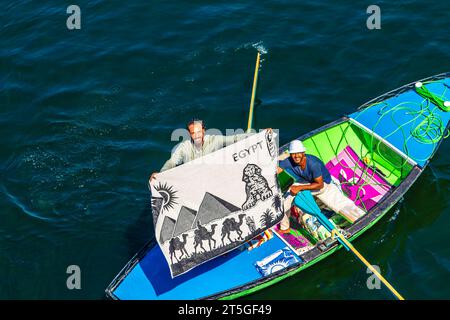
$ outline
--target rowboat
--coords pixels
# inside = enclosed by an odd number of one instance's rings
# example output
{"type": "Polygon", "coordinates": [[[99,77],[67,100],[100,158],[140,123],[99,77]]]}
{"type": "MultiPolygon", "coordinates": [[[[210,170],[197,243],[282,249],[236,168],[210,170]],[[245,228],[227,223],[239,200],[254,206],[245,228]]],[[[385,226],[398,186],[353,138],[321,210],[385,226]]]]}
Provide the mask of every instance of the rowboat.
{"type": "MultiPolygon", "coordinates": [[[[306,147],[308,153],[319,157],[326,165],[332,176],[340,181],[342,192],[366,213],[352,224],[337,214],[328,217],[345,232],[348,240],[353,241],[379,221],[404,195],[425,169],[449,130],[450,73],[444,73],[405,85],[369,101],[361,106],[354,112],[299,137],[306,147]]],[[[126,300],[235,299],[275,284],[294,275],[324,259],[343,247],[335,238],[319,239],[301,226],[293,225],[291,238],[279,233],[275,226],[253,241],[230,252],[205,263],[180,276],[172,278],[160,248],[154,240],[147,243],[125,266],[106,289],[107,298],[126,300]],[[295,257],[296,262],[289,265],[275,264],[266,266],[266,273],[261,273],[256,265],[281,250],[286,250],[295,257]]],[[[286,157],[288,143],[279,149],[280,158],[286,157]]],[[[285,183],[284,177],[280,177],[280,185],[285,183]]]]}

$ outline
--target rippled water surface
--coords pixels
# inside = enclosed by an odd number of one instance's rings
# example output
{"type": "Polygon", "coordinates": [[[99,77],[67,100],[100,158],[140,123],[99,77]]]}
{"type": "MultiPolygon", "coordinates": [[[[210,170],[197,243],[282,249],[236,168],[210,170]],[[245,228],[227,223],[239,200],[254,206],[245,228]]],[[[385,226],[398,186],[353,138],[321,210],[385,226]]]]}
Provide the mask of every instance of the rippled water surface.
{"type": "MultiPolygon", "coordinates": [[[[0,215],[0,299],[102,299],[107,285],[127,262],[152,236],[152,223],[147,180],[150,173],[160,168],[174,145],[170,140],[172,131],[194,116],[205,118],[209,127],[221,129],[246,127],[256,50],[258,46],[265,49],[260,76],[259,97],[261,104],[255,111],[255,128],[281,128],[281,144],[334,120],[372,98],[412,81],[450,70],[449,3],[420,1],[378,1],[382,15],[382,30],[369,31],[366,27],[366,9],[372,2],[334,1],[219,1],[74,1],[82,11],[81,30],[66,29],[66,4],[59,1],[18,1],[2,2],[0,13],[0,215]],[[82,290],[66,289],[66,267],[73,264],[81,266],[82,290]]],[[[356,242],[357,247],[374,264],[378,265],[406,298],[450,298],[449,213],[449,142],[445,141],[431,164],[398,205],[356,242]]],[[[248,297],[262,299],[384,299],[392,297],[384,290],[367,290],[367,274],[353,256],[343,251],[292,278],[248,297]]]]}

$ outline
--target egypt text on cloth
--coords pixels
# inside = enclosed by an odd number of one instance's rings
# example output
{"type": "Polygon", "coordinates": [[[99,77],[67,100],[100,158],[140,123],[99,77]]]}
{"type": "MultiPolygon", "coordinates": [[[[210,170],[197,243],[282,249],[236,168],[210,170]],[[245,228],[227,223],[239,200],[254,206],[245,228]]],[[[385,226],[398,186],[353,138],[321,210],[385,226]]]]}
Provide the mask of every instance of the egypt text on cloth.
{"type": "Polygon", "coordinates": [[[172,277],[180,275],[203,263],[234,249],[279,222],[283,216],[282,202],[276,175],[278,152],[274,132],[266,130],[200,158],[158,174],[156,179],[151,181],[152,207],[156,239],[168,263],[172,277]]]}

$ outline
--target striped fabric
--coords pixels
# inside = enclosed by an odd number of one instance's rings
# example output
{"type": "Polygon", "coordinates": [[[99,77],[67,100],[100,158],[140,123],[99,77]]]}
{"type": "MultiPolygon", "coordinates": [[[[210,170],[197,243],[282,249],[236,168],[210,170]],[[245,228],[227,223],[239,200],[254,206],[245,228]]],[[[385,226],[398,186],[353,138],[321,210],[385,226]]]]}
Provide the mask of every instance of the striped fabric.
{"type": "Polygon", "coordinates": [[[374,207],[391,188],[391,185],[376,172],[375,172],[364,163],[350,146],[347,146],[344,150],[339,153],[336,158],[329,161],[326,166],[332,176],[336,178],[340,181],[343,192],[361,208],[367,211],[374,207]]]}

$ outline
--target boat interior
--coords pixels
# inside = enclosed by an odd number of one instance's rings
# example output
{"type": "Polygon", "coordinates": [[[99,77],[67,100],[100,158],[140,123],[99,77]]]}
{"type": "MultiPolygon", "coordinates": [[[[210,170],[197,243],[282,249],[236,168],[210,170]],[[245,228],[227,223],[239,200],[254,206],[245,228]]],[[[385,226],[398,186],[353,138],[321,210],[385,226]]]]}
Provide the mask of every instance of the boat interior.
{"type": "MultiPolygon", "coordinates": [[[[318,200],[322,213],[335,225],[344,230],[376,207],[388,194],[390,190],[396,187],[402,182],[415,165],[385,140],[361,126],[351,118],[347,120],[318,132],[303,140],[307,153],[314,155],[321,159],[330,173],[335,183],[339,180],[340,190],[345,197],[349,199],[361,210],[362,214],[358,219],[353,221],[343,214],[334,212],[318,200]]],[[[319,242],[324,241],[332,235],[328,232],[318,230],[306,219],[311,218],[307,215],[298,219],[290,219],[290,232],[284,233],[279,230],[279,225],[273,228],[290,246],[298,254],[302,254],[310,250],[319,242]]],[[[295,177],[284,172],[277,176],[282,190],[286,192],[295,181],[295,177]]],[[[279,160],[285,159],[290,156],[285,146],[280,152],[279,160]]],[[[296,210],[291,207],[284,210],[296,210]]],[[[319,223],[315,224],[319,229],[319,223]]]]}
{"type": "MultiPolygon", "coordinates": [[[[349,227],[365,223],[365,218],[384,209],[379,206],[394,191],[402,190],[405,179],[425,166],[438,147],[450,119],[450,113],[429,103],[409,86],[374,99],[355,112],[339,120],[300,137],[309,154],[315,155],[323,161],[334,180],[338,180],[342,194],[364,213],[358,220],[350,221],[345,216],[323,207],[319,208],[329,222],[350,233],[349,227]]],[[[289,233],[283,233],[275,226],[236,249],[209,261],[182,275],[172,278],[160,247],[153,242],[139,252],[113,282],[107,291],[111,297],[119,299],[169,299],[232,298],[253,292],[257,287],[261,288],[301,270],[317,260],[321,250],[325,233],[308,229],[303,221],[291,220],[289,233]]],[[[446,77],[438,81],[426,81],[426,88],[446,101],[450,101],[450,78],[446,77]]],[[[282,191],[286,192],[295,179],[287,174],[279,174],[278,179],[282,191]]],[[[280,149],[280,160],[288,157],[288,144],[280,149]]],[[[299,132],[306,132],[303,127],[299,132]]]]}

